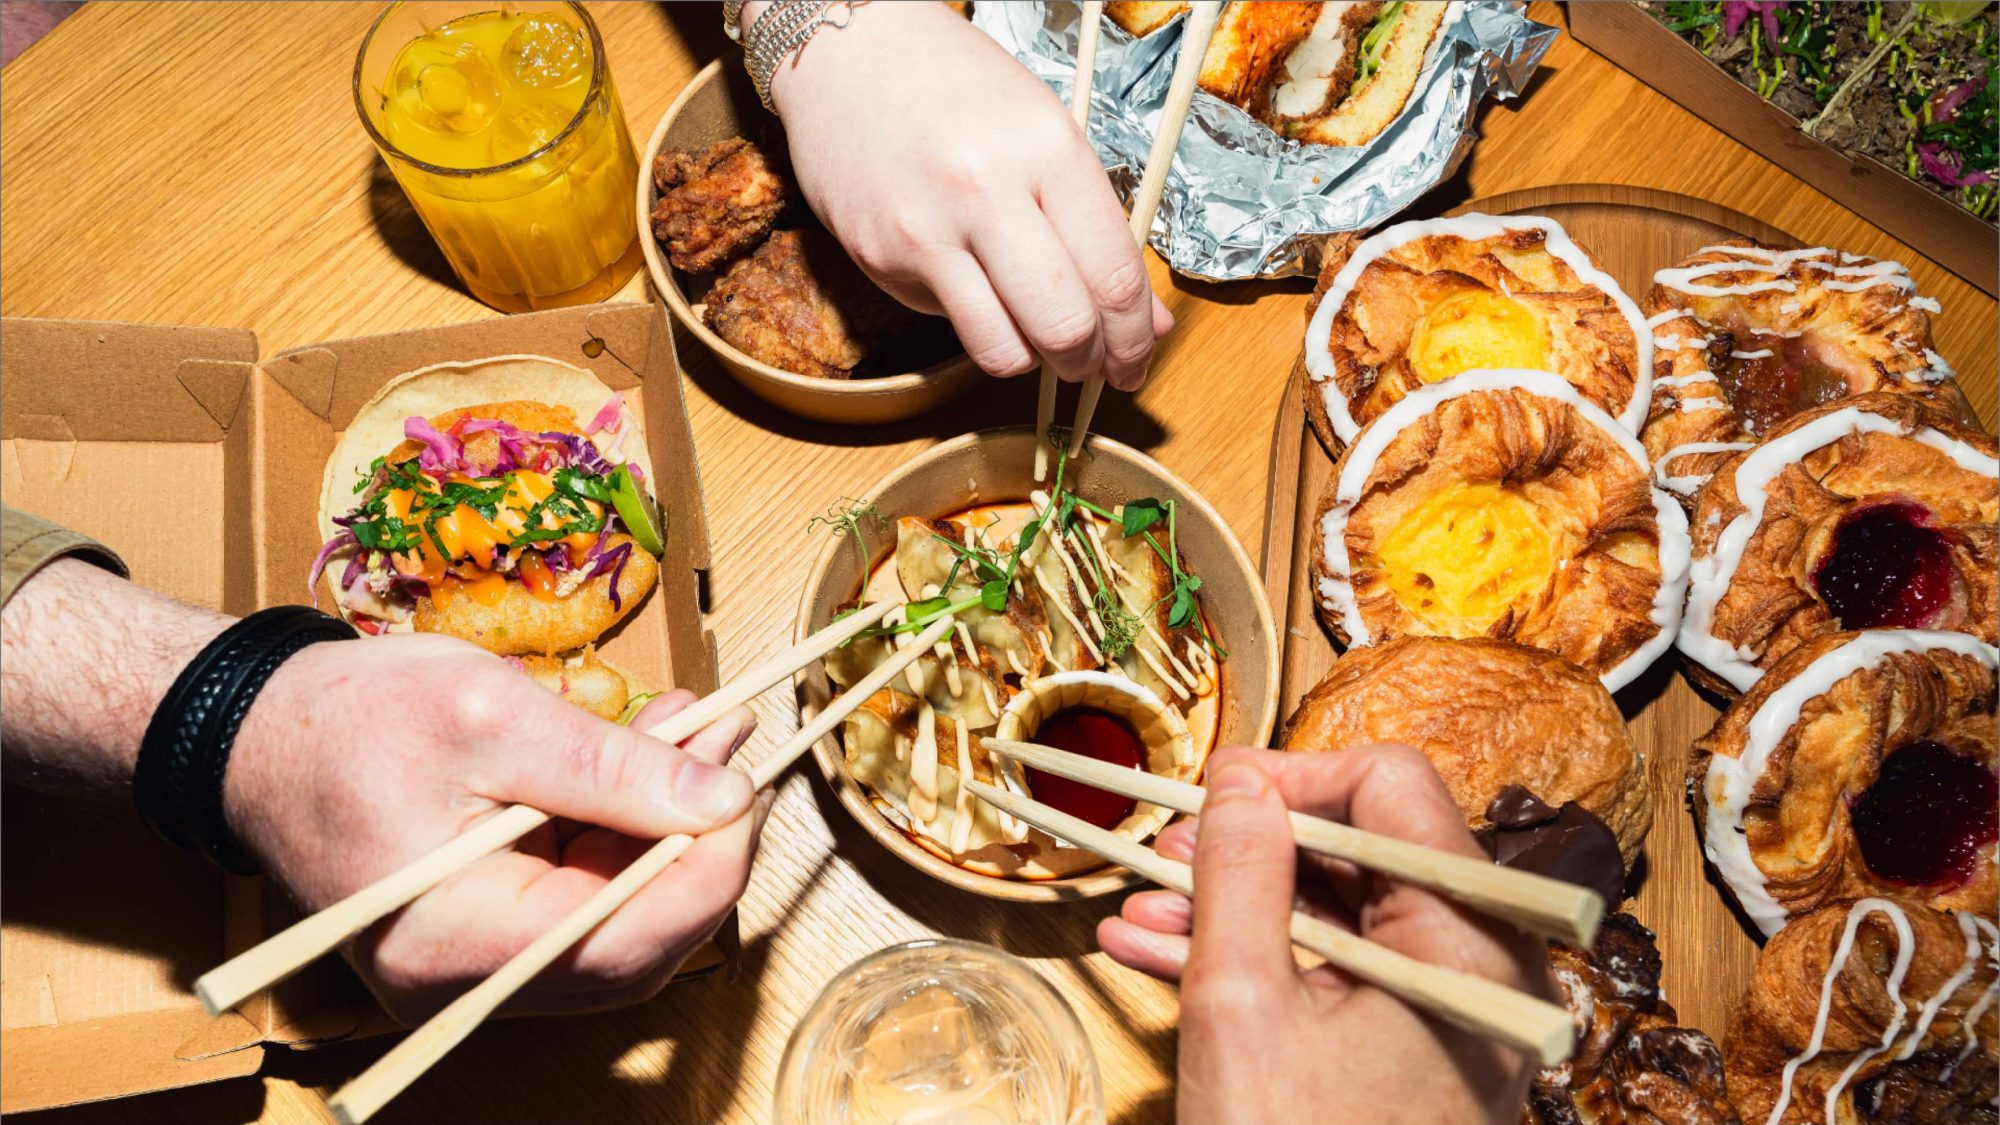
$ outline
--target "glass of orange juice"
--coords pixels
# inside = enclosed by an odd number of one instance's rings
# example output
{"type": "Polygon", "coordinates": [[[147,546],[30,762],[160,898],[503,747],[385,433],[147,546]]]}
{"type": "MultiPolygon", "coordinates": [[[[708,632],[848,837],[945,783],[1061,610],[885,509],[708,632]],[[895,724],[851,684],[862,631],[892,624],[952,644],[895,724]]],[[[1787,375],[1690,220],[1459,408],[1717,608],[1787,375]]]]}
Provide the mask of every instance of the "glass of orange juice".
{"type": "Polygon", "coordinates": [[[354,95],[364,126],[411,203],[472,295],[498,310],[514,312],[600,301],[620,289],[641,263],[635,208],[637,160],[595,22],[579,3],[412,2],[390,3],[364,38],[355,67],[354,95]]]}

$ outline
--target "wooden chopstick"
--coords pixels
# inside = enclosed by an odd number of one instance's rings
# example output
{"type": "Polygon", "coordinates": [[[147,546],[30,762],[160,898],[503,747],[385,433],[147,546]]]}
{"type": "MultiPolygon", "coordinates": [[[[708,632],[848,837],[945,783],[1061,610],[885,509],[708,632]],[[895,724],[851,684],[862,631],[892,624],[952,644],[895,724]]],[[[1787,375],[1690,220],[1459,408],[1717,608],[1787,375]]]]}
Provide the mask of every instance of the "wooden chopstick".
{"type": "MultiPolygon", "coordinates": [[[[1567,1059],[1575,1044],[1571,1017],[1564,1008],[1481,977],[1415,959],[1376,944],[1304,912],[1294,911],[1290,926],[1291,941],[1341,969],[1459,1027],[1531,1054],[1547,1067],[1567,1059]]],[[[1165,887],[1191,896],[1196,892],[1191,867],[1165,858],[1150,848],[1019,795],[967,777],[961,780],[976,796],[1022,820],[1165,887]]]]}
{"type": "MultiPolygon", "coordinates": [[[[1596,892],[1570,883],[1447,852],[1293,811],[1290,815],[1295,841],[1306,850],[1346,860],[1410,884],[1437,891],[1481,912],[1508,921],[1537,934],[1580,946],[1589,946],[1604,911],[1604,900],[1596,892]]],[[[1197,814],[1205,801],[1206,790],[1196,785],[1033,743],[988,737],[982,743],[990,751],[1058,776],[1185,813],[1197,814]]]]}
{"type": "MultiPolygon", "coordinates": [[[[1221,0],[1194,0],[1185,18],[1174,70],[1156,131],[1130,214],[1130,230],[1143,254],[1177,146],[1196,92],[1201,65],[1221,14],[1221,0]]],[[[1070,434],[1069,456],[1079,455],[1106,382],[1101,374],[1085,379],[1070,434]]]]}
{"type": "MultiPolygon", "coordinates": [[[[328,1101],[329,1109],[342,1125],[363,1123],[458,1044],[503,1003],[674,862],[694,841],[690,835],[674,835],[661,840],[572,912],[501,967],[499,971],[466,992],[409,1035],[328,1101]]],[[[756,788],[766,788],[809,748],[948,634],[956,620],[946,613],[827,706],[781,746],[747,770],[756,788]]]]}
{"type": "MultiPolygon", "coordinates": [[[[1089,118],[1097,52],[1101,34],[1104,0],[1083,0],[1081,6],[1078,49],[1070,105],[1074,121],[1087,140],[1089,133],[1089,118]]],[[[1049,467],[1049,432],[1054,419],[1057,402],[1058,376],[1045,364],[1041,372],[1037,414],[1034,480],[1046,481],[1049,467]]]]}
{"type": "MultiPolygon", "coordinates": [[[[209,1014],[218,1015],[297,972],[350,937],[409,902],[473,862],[512,843],[548,820],[548,813],[515,804],[486,817],[432,851],[336,903],[300,921],[196,979],[193,989],[209,1014]]],[[[770,658],[646,731],[649,736],[676,744],[698,732],[730,710],[745,703],[878,622],[901,603],[886,598],[865,607],[770,658]]]]}

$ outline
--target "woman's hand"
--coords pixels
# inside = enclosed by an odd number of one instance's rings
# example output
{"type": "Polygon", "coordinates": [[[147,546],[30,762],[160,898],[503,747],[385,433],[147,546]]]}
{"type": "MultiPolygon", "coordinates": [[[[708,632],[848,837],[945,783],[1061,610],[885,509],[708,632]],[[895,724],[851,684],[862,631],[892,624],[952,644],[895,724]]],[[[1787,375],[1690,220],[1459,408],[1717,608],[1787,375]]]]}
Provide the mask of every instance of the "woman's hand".
{"type": "Polygon", "coordinates": [[[1554,998],[1541,940],[1465,913],[1429,891],[1381,879],[1347,864],[1295,850],[1286,813],[1288,807],[1441,849],[1483,857],[1443,784],[1422,754],[1403,746],[1369,746],[1324,755],[1224,750],[1212,761],[1207,800],[1198,821],[1172,826],[1158,840],[1161,854],[1192,861],[1198,894],[1193,901],[1168,890],[1137,893],[1099,927],[1100,945],[1120,963],[1181,984],[1179,1122],[1515,1122],[1520,1117],[1533,1064],[1526,1056],[1430,1018],[1387,993],[1326,966],[1300,972],[1287,934],[1290,913],[1297,904],[1410,957],[1473,973],[1545,998],[1554,998]]]}
{"type": "Polygon", "coordinates": [[[226,775],[225,804],[234,832],[308,911],[324,907],[430,851],[501,805],[519,802],[561,817],[458,873],[353,941],[347,955],[391,1013],[406,1021],[419,1020],[498,968],[665,835],[682,832],[703,834],[676,862],[511,1001],[507,1012],[574,1012],[645,1000],[664,985],[688,954],[708,940],[744,889],[768,798],[755,800],[747,774],[723,766],[755,725],[746,709],[727,715],[677,747],[640,734],[694,699],[683,691],[652,700],[629,729],[594,718],[473,645],[436,635],[391,636],[307,647],[279,668],[246,715],[226,775]]]}
{"type": "MultiPolygon", "coordinates": [[[[855,6],[848,28],[822,30],[778,68],[770,89],[784,124],[796,179],[818,215],[866,273],[898,300],[921,311],[948,316],[972,359],[994,375],[1015,376],[1045,363],[1067,381],[1103,374],[1114,388],[1135,389],[1144,379],[1155,341],[1172,327],[1172,317],[1152,294],[1145,264],[1099,161],[1055,95],[997,44],[940,3],[880,3],[855,6]]],[[[744,21],[753,27],[763,5],[745,5],[744,21]]]]}

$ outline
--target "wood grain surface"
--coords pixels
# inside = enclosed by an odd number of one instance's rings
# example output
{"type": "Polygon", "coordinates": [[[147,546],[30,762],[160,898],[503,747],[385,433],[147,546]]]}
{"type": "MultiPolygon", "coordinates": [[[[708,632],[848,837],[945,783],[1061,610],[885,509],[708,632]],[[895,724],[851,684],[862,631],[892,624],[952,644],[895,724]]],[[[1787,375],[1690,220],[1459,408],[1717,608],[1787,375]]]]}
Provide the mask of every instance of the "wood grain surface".
{"type": "MultiPolygon", "coordinates": [[[[8,314],[251,327],[266,354],[309,341],[495,316],[463,292],[361,132],[350,96],[351,61],[375,7],[333,4],[234,5],[92,4],[7,66],[0,88],[0,167],[5,167],[0,310],[8,314]]],[[[1097,1050],[1113,1122],[1171,1120],[1176,1004],[1171,990],[1118,968],[1094,950],[1094,923],[1116,903],[1015,907],[946,893],[875,846],[805,770],[785,781],[742,912],[745,970],[680,987],[637,1009],[597,1016],[486,1026],[382,1116],[381,1121],[752,1121],[768,1116],[771,1079],[791,1025],[834,972],[891,942],[939,932],[994,943],[1030,959],[1078,1009],[1097,1050]]],[[[1709,198],[1810,240],[1906,261],[1922,290],[1943,302],[1937,338],[1990,423],[1995,392],[1994,302],[1566,38],[1553,48],[1523,99],[1482,111],[1482,140],[1459,174],[1419,205],[1421,215],[1511,189],[1578,183],[1634,184],[1709,198]]],[[[867,488],[890,464],[946,435],[1034,418],[1033,381],[991,384],[940,414],[868,431],[834,429],[773,414],[685,338],[682,355],[713,535],[712,607],[724,678],[783,645],[815,544],[805,520],[841,495],[867,488]]],[[[1270,435],[1301,340],[1304,283],[1212,285],[1176,280],[1154,259],[1153,281],[1179,322],[1142,393],[1105,402],[1098,428],[1155,456],[1208,497],[1253,551],[1264,530],[1270,435]]],[[[326,1122],[322,1096],[386,1049],[373,1042],[271,1054],[263,1077],[48,1114],[43,1121],[326,1122]]],[[[642,138],[697,67],[729,50],[714,4],[594,4],[633,133],[642,138]]],[[[775,692],[757,704],[768,746],[796,726],[794,701],[775,692]]],[[[1536,18],[1561,24],[1555,4],[1535,4],[1536,18]]]]}

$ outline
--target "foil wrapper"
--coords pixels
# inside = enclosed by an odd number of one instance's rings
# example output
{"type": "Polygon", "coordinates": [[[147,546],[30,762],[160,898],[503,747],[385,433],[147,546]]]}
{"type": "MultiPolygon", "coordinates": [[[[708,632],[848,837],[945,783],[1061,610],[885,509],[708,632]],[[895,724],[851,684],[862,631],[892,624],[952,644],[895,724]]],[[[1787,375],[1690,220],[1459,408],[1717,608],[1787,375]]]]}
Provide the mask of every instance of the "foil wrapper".
{"type": "MultiPolygon", "coordinates": [[[[1453,0],[1404,111],[1392,125],[1363,147],[1306,145],[1283,137],[1234,105],[1198,91],[1182,134],[1150,237],[1153,245],[1181,275],[1213,281],[1316,275],[1325,249],[1341,234],[1379,226],[1454,172],[1476,137],[1473,120],[1482,98],[1518,95],[1560,30],[1527,19],[1522,3],[1505,0],[1453,0]]],[[[1185,16],[1147,36],[1135,39],[1107,20],[1102,31],[1092,101],[1090,139],[1121,193],[1130,198],[1160,119],[1185,16]]],[[[1064,0],[987,0],[973,5],[973,21],[1067,100],[1073,87],[1081,6],[1064,0]]]]}

